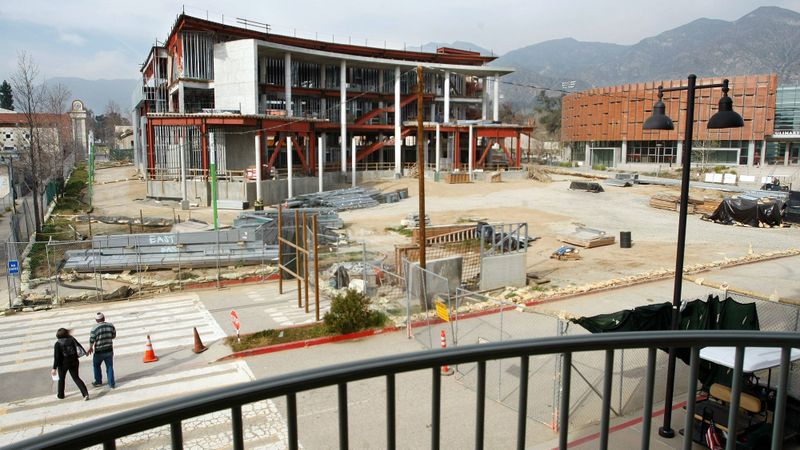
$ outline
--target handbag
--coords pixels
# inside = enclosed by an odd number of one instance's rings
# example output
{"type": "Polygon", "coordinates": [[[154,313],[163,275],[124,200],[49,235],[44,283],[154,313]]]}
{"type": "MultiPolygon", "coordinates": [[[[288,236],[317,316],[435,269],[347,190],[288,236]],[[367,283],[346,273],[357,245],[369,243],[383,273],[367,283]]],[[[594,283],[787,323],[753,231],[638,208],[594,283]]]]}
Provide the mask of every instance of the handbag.
{"type": "Polygon", "coordinates": [[[73,337],[73,340],[76,346],[78,358],[83,357],[88,355],[88,354],[82,345],[73,337]]]}

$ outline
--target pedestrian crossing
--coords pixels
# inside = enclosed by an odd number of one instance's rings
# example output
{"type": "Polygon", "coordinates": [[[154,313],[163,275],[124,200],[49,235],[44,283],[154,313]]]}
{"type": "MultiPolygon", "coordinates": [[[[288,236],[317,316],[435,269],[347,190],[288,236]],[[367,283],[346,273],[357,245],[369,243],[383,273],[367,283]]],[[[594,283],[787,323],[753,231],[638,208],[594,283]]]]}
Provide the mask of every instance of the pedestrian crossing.
{"type": "MultiPolygon", "coordinates": [[[[310,293],[309,313],[306,313],[304,307],[298,307],[296,291],[292,291],[276,296],[259,288],[253,288],[245,290],[245,295],[251,300],[256,303],[268,303],[267,307],[264,311],[277,326],[284,327],[311,323],[314,322],[316,317],[313,293],[310,293]]],[[[330,300],[320,295],[320,319],[330,308],[330,300]]]]}
{"type": "MultiPolygon", "coordinates": [[[[90,401],[84,402],[71,380],[66,381],[68,389],[64,400],[57,399],[55,394],[5,403],[0,403],[0,447],[20,440],[30,438],[112,414],[186,395],[253,380],[254,376],[244,362],[236,361],[231,363],[218,364],[171,373],[140,378],[123,383],[113,390],[89,387],[90,401]]],[[[242,406],[244,435],[247,448],[275,449],[288,447],[286,423],[272,400],[264,400],[242,406]]],[[[184,448],[192,449],[232,448],[231,422],[230,411],[225,410],[185,420],[182,424],[184,448]]],[[[119,439],[116,445],[126,448],[168,448],[170,444],[169,426],[149,430],[119,439]]]]}
{"type": "Polygon", "coordinates": [[[118,336],[114,341],[115,356],[143,353],[147,334],[151,336],[156,352],[173,348],[191,348],[194,342],[192,328],[196,327],[204,344],[227,336],[196,296],[192,294],[147,300],[129,301],[19,314],[0,318],[0,374],[51,367],[53,360],[53,346],[58,328],[66,328],[88,350],[90,330],[95,324],[94,316],[99,310],[104,313],[107,321],[114,324],[118,336]]]}

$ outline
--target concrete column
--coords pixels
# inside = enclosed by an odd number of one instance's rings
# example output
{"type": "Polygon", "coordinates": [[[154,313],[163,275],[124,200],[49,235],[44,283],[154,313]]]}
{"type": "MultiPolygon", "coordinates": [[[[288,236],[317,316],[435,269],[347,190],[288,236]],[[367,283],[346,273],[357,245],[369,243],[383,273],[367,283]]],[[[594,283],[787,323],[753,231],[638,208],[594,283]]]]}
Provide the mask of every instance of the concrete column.
{"type": "Polygon", "coordinates": [[[187,188],[186,163],[185,165],[185,141],[183,136],[181,136],[179,142],[179,159],[180,169],[181,191],[181,199],[182,197],[181,205],[182,209],[188,209],[187,188]]]}
{"type": "Polygon", "coordinates": [[[429,154],[429,142],[428,135],[427,133],[423,133],[424,138],[423,145],[424,150],[423,153],[423,166],[427,171],[427,167],[429,158],[428,152],[429,154]]]}
{"type": "Polygon", "coordinates": [[[487,120],[488,100],[488,91],[489,77],[483,77],[482,103],[482,120],[487,120]]]}
{"type": "Polygon", "coordinates": [[[430,117],[432,122],[435,122],[436,120],[436,102],[432,102],[430,106],[430,117]]]}
{"type": "Polygon", "coordinates": [[[288,117],[293,117],[292,98],[292,62],[291,53],[286,52],[284,56],[285,74],[285,89],[286,113],[288,117]]]}
{"type": "Polygon", "coordinates": [[[759,162],[759,167],[766,164],[765,159],[767,147],[767,142],[768,141],[764,140],[762,142],[760,155],[759,162]]]}
{"type": "Polygon", "coordinates": [[[352,183],[352,187],[356,187],[356,156],[357,158],[356,149],[356,138],[353,136],[351,144],[351,161],[352,183]]]}
{"type": "Polygon", "coordinates": [[[394,148],[395,174],[401,174],[401,126],[402,118],[401,120],[400,95],[400,89],[401,85],[400,80],[400,68],[399,66],[395,68],[395,78],[394,95],[395,99],[394,108],[394,123],[395,127],[394,148]]]}
{"type": "MultiPolygon", "coordinates": [[[[326,81],[326,70],[327,64],[320,64],[320,89],[326,89],[327,82],[326,81]]],[[[320,103],[321,118],[328,118],[327,107],[327,99],[325,95],[322,95],[320,103]]]]}
{"type": "Polygon", "coordinates": [[[592,144],[590,141],[586,146],[585,158],[584,165],[587,167],[591,168],[592,163],[592,144]]]}
{"type": "Polygon", "coordinates": [[[499,84],[500,86],[499,79],[499,74],[495,74],[494,81],[493,104],[493,121],[499,121],[499,84]]]}
{"type": "Polygon", "coordinates": [[[254,138],[255,152],[256,179],[256,201],[262,201],[262,196],[262,155],[260,141],[260,137],[259,133],[256,133],[254,138]]]}
{"type": "Polygon", "coordinates": [[[437,175],[440,171],[441,148],[440,141],[441,136],[440,129],[440,124],[436,122],[435,143],[435,171],[437,175]]]}
{"type": "Polygon", "coordinates": [[[178,90],[178,104],[179,112],[181,113],[185,113],[185,95],[183,83],[179,83],[178,90]]]}
{"type": "Polygon", "coordinates": [[[755,148],[755,141],[752,140],[748,142],[747,159],[747,166],[751,168],[754,164],[755,148]]]}
{"type": "Polygon", "coordinates": [[[469,138],[468,151],[468,169],[470,180],[474,179],[473,178],[473,162],[475,149],[474,148],[474,140],[473,127],[471,124],[469,127],[468,140],[469,138]]]}
{"type": "Polygon", "coordinates": [[[619,163],[622,164],[626,164],[627,162],[627,141],[623,139],[622,143],[619,163]]]}
{"type": "Polygon", "coordinates": [[[784,166],[789,166],[789,162],[790,158],[789,159],[791,147],[791,142],[787,142],[785,145],[784,156],[784,166]]]}
{"type": "Polygon", "coordinates": [[[293,157],[292,138],[292,134],[286,134],[287,163],[287,172],[288,194],[287,198],[293,197],[293,157]]]}
{"type": "MultiPolygon", "coordinates": [[[[382,165],[385,161],[385,153],[384,148],[382,145],[381,147],[378,151],[378,156],[379,162],[381,165],[381,171],[382,169],[382,165]]],[[[385,137],[383,133],[382,132],[378,134],[378,141],[380,142],[384,142],[385,137]]]]}
{"type": "Polygon", "coordinates": [[[318,139],[318,146],[317,144],[318,152],[317,158],[318,162],[318,188],[319,192],[323,192],[323,183],[324,161],[324,156],[323,143],[324,141],[321,135],[318,139]]]}
{"type": "Polygon", "coordinates": [[[683,143],[682,141],[678,141],[676,151],[676,165],[681,166],[682,168],[683,156],[683,143]]]}
{"type": "Polygon", "coordinates": [[[346,113],[347,109],[346,98],[347,97],[346,90],[346,61],[342,60],[340,64],[340,120],[341,130],[340,134],[341,138],[341,172],[346,173],[347,145],[347,122],[346,113]]]}
{"type": "Polygon", "coordinates": [[[445,70],[444,81],[444,122],[447,123],[450,121],[450,72],[445,70]]]}

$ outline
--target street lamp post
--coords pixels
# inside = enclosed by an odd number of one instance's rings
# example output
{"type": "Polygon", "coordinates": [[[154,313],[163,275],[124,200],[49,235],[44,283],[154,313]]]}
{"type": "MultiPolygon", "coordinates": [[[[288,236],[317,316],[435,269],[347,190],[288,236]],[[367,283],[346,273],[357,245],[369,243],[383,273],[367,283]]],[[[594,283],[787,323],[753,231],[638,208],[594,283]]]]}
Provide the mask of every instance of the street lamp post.
{"type": "MultiPolygon", "coordinates": [[[[728,95],[730,81],[726,79],[721,83],[696,85],[696,75],[692,74],[688,77],[688,86],[667,88],[659,87],[658,100],[654,106],[652,115],[645,122],[643,126],[644,130],[674,130],[673,121],[665,113],[665,106],[662,99],[664,92],[687,91],[684,145],[682,157],[682,174],[678,233],[671,324],[673,330],[678,329],[685,249],[692,144],[693,138],[695,93],[697,89],[722,88],[723,95],[719,102],[719,110],[708,120],[707,129],[737,128],[745,126],[742,117],[732,109],[732,101],[728,95]]],[[[666,438],[673,438],[675,433],[671,426],[676,358],[675,348],[669,349],[664,418],[663,425],[659,429],[659,435],[666,438]]]]}

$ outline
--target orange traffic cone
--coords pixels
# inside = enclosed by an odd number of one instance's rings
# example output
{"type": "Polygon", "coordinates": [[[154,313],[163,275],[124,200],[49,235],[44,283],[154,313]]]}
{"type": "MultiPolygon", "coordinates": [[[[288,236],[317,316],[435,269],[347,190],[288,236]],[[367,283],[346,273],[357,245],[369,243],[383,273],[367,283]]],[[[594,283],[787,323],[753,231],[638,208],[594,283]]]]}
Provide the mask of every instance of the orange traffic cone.
{"type": "Polygon", "coordinates": [[[158,357],[156,356],[152,345],[151,340],[149,335],[147,335],[147,340],[146,347],[143,359],[143,362],[146,363],[158,361],[158,357]]]}
{"type": "Polygon", "coordinates": [[[201,353],[207,350],[208,349],[207,347],[203,345],[196,327],[194,327],[194,345],[193,352],[197,354],[201,353]]]}

